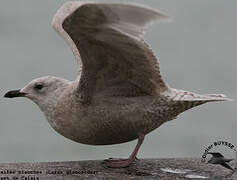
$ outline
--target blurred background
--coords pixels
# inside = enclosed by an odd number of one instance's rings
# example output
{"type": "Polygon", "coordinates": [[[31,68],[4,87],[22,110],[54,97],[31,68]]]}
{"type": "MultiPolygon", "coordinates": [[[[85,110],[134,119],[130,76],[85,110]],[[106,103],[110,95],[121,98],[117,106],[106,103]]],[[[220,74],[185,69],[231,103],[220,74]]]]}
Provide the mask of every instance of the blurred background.
{"type": "MultiPolygon", "coordinates": [[[[128,143],[108,146],[92,146],[80,144],[67,139],[60,135],[51,128],[40,109],[29,100],[24,98],[6,99],[2,97],[7,91],[21,88],[34,78],[47,75],[57,76],[72,80],[76,78],[77,70],[76,63],[70,48],[58,34],[51,28],[51,21],[56,11],[66,0],[35,1],[29,0],[16,1],[12,0],[1,0],[0,5],[0,97],[0,162],[24,162],[47,161],[63,161],[97,159],[102,159],[110,157],[127,157],[132,151],[137,142],[133,141],[128,143]]],[[[97,2],[133,2],[147,5],[164,12],[173,18],[173,22],[156,24],[150,27],[145,37],[146,41],[152,46],[153,50],[160,60],[160,64],[163,77],[170,86],[199,93],[223,93],[234,99],[237,99],[237,90],[236,77],[237,63],[236,59],[237,53],[237,0],[231,0],[226,1],[220,0],[181,0],[177,1],[169,0],[157,0],[101,1],[97,2]]],[[[214,141],[219,140],[225,140],[237,145],[237,131],[236,111],[237,101],[231,102],[208,103],[185,112],[173,121],[168,122],[146,136],[145,140],[138,154],[138,158],[193,157],[201,157],[204,149],[214,141]]]]}

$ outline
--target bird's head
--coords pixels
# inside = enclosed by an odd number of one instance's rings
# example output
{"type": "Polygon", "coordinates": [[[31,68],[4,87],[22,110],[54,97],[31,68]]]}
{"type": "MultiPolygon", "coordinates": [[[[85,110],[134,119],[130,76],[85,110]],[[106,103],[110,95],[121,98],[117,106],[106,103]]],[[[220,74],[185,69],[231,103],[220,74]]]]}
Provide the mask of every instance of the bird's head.
{"type": "Polygon", "coordinates": [[[22,89],[9,91],[4,96],[4,97],[9,98],[22,97],[26,97],[30,99],[38,105],[42,110],[50,105],[54,104],[56,100],[67,86],[69,85],[70,81],[64,79],[51,76],[47,76],[39,78],[33,80],[24,87],[22,89]]]}

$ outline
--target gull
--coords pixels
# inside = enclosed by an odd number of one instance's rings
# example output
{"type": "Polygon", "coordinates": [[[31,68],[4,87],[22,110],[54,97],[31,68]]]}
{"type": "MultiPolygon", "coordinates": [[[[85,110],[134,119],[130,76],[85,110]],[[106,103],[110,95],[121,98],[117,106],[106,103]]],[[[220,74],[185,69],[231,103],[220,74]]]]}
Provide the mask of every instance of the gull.
{"type": "Polygon", "coordinates": [[[50,76],[43,77],[33,80],[23,88],[7,92],[4,96],[8,98],[21,97],[25,97],[37,104],[54,130],[63,136],[79,143],[94,145],[107,145],[123,143],[138,139],[138,143],[129,158],[123,159],[108,158],[103,162],[109,167],[127,167],[137,159],[136,156],[146,134],[154,130],[166,122],[174,119],[181,113],[193,107],[209,102],[230,100],[225,95],[219,94],[212,94],[202,95],[182,90],[171,88],[162,78],[160,73],[159,62],[148,44],[144,41],[143,37],[146,27],[153,22],[170,20],[168,16],[156,10],[141,5],[131,4],[107,3],[81,2],[67,2],[58,10],[52,22],[53,28],[61,35],[71,48],[78,65],[78,75],[75,81],[66,80],[62,78],[50,76]]]}
{"type": "Polygon", "coordinates": [[[229,162],[235,159],[230,159],[224,158],[224,157],[221,153],[217,152],[210,152],[206,154],[211,154],[212,156],[210,160],[209,159],[207,163],[216,164],[222,165],[224,167],[230,170],[234,170],[231,166],[226,163],[229,162]]]}

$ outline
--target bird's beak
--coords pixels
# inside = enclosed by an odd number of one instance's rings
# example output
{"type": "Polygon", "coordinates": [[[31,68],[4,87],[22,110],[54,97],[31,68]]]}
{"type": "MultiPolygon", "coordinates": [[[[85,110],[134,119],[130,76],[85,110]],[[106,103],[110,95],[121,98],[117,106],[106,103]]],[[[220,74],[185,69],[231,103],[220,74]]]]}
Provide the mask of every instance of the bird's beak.
{"type": "Polygon", "coordinates": [[[12,98],[19,97],[23,97],[28,93],[21,92],[20,89],[18,90],[13,90],[8,92],[3,96],[6,98],[12,98]]]}

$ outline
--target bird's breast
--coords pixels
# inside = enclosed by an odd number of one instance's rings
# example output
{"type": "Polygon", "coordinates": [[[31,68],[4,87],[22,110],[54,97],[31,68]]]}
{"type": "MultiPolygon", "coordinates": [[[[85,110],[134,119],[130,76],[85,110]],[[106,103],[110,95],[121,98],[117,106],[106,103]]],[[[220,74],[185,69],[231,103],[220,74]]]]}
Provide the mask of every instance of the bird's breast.
{"type": "Polygon", "coordinates": [[[65,137],[80,143],[97,145],[116,144],[130,141],[136,139],[140,133],[146,134],[160,126],[164,122],[173,118],[174,117],[169,117],[168,108],[166,107],[164,102],[157,101],[154,97],[142,97],[138,98],[119,98],[117,101],[116,98],[104,99],[99,102],[94,103],[90,105],[83,105],[79,103],[72,103],[67,108],[64,102],[60,106],[61,111],[56,112],[49,122],[54,129],[65,137]]]}

